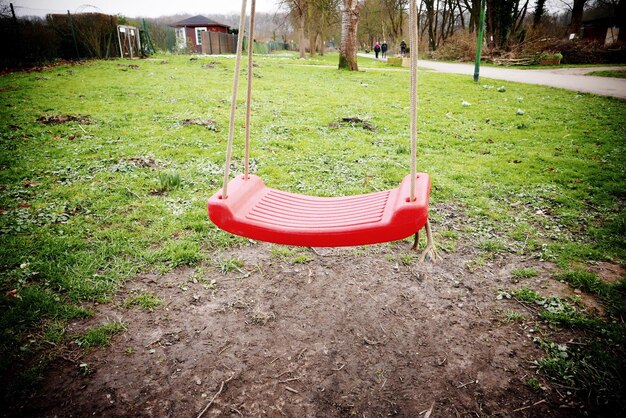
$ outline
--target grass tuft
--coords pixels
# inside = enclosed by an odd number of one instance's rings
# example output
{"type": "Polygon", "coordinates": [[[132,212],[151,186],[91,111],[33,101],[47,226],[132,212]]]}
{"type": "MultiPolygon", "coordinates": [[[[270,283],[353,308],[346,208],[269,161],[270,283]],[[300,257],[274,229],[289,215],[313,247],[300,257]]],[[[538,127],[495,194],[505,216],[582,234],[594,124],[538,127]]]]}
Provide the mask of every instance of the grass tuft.
{"type": "Polygon", "coordinates": [[[110,345],[110,340],[112,336],[126,330],[128,326],[122,322],[114,322],[96,327],[89,330],[74,341],[82,348],[88,348],[106,346],[110,345]]]}

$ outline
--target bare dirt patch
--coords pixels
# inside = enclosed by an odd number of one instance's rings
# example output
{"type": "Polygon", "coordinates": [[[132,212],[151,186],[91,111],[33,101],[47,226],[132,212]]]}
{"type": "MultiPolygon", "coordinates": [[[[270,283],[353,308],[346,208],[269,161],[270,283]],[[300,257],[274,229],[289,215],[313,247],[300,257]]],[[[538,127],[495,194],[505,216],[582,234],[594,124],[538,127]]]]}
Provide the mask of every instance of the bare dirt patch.
{"type": "Polygon", "coordinates": [[[259,243],[215,255],[215,261],[198,268],[182,267],[164,275],[143,274],[128,282],[110,304],[94,306],[96,317],[72,324],[71,334],[114,320],[128,323],[128,331],[115,337],[110,347],[56,362],[47,373],[40,393],[10,410],[9,415],[34,416],[196,416],[207,407],[203,416],[325,416],[387,416],[416,417],[433,407],[431,417],[468,416],[572,416],[579,412],[574,402],[542,380],[531,361],[543,354],[533,341],[532,323],[502,322],[503,309],[524,309],[513,300],[495,300],[499,290],[526,285],[542,289],[550,280],[551,265],[509,254],[494,257],[485,267],[470,271],[464,266],[477,255],[472,247],[463,247],[434,265],[406,262],[412,254],[408,241],[360,248],[302,249],[298,254],[277,252],[273,245],[259,243]],[[157,296],[165,302],[153,312],[123,307],[123,300],[141,290],[157,296]],[[511,266],[536,266],[539,275],[523,283],[512,283],[511,266]],[[241,270],[222,275],[216,265],[232,257],[244,260],[241,270]],[[538,378],[546,390],[533,391],[525,383],[531,377],[538,378]]]}
{"type": "Polygon", "coordinates": [[[134,157],[126,159],[121,158],[120,163],[125,161],[139,168],[145,168],[156,169],[161,167],[161,164],[152,157],[148,156],[141,157],[134,157]]]}
{"type": "Polygon", "coordinates": [[[215,121],[208,119],[195,118],[191,118],[189,119],[185,119],[180,122],[182,126],[188,126],[195,125],[204,127],[212,131],[218,132],[217,131],[217,129],[215,121]]]}
{"type": "Polygon", "coordinates": [[[371,131],[377,131],[377,127],[367,121],[357,117],[344,117],[338,122],[333,122],[329,124],[329,127],[336,129],[340,128],[343,124],[347,124],[351,126],[361,126],[363,129],[371,131]]]}
{"type": "Polygon", "coordinates": [[[612,283],[616,282],[622,278],[626,276],[626,268],[619,264],[607,262],[598,262],[597,265],[589,266],[588,269],[590,272],[595,274],[601,279],[608,283],[612,283]]]}
{"type": "Polygon", "coordinates": [[[83,124],[90,124],[94,122],[89,116],[73,115],[45,115],[38,118],[37,117],[37,121],[46,125],[54,125],[67,123],[72,122],[77,122],[83,124]]]}

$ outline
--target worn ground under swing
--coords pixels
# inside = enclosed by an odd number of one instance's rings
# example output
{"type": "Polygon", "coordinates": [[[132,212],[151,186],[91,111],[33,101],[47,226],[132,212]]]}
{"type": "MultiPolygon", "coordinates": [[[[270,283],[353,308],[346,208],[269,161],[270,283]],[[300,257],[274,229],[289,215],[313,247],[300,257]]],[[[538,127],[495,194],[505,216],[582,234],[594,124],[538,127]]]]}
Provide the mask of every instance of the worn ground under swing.
{"type": "MultiPolygon", "coordinates": [[[[15,407],[14,414],[46,416],[196,416],[204,411],[203,416],[401,416],[410,417],[485,416],[570,416],[587,408],[539,374],[534,362],[543,352],[532,339],[551,330],[535,321],[533,307],[510,299],[497,299],[500,290],[525,286],[547,295],[566,296],[574,294],[568,285],[551,279],[553,264],[502,252],[481,266],[473,266],[477,247],[469,242],[435,264],[418,264],[408,241],[367,247],[330,249],[297,249],[260,243],[230,250],[220,257],[240,259],[244,264],[225,274],[209,263],[203,268],[180,268],[163,275],[143,274],[128,282],[112,303],[93,307],[98,314],[85,322],[72,323],[70,333],[105,323],[123,320],[129,328],[113,338],[111,346],[86,352],[76,347],[49,369],[41,393],[15,407]],[[125,298],[146,291],[156,295],[164,302],[152,311],[122,307],[125,298]],[[511,271],[522,268],[533,268],[538,275],[527,279],[514,278],[511,271]],[[528,320],[506,321],[503,312],[517,310],[528,320]],[[535,378],[541,387],[533,391],[526,382],[535,378]]],[[[447,227],[458,227],[463,215],[443,206],[438,209],[447,227]]],[[[601,308],[593,298],[582,295],[586,308],[597,313],[601,308]]],[[[576,337],[559,330],[560,339],[576,337]]]]}

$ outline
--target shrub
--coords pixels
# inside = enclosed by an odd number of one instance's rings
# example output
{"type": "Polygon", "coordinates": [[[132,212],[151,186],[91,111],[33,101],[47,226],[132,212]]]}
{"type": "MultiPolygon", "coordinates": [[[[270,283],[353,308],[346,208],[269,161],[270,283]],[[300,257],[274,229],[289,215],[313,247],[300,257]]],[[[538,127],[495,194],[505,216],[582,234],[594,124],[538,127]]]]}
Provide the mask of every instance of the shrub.
{"type": "Polygon", "coordinates": [[[444,60],[452,60],[471,61],[475,59],[476,51],[476,45],[477,41],[475,33],[470,33],[467,31],[456,31],[453,35],[446,39],[445,43],[439,48],[432,53],[433,58],[444,60]]]}

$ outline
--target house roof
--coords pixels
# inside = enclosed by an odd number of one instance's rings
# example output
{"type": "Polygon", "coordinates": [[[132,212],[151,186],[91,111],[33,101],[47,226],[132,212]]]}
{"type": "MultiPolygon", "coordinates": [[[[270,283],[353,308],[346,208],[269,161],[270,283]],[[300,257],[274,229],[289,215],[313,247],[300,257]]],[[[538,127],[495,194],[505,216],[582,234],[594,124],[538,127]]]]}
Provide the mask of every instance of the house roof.
{"type": "Polygon", "coordinates": [[[224,27],[229,28],[229,26],[215,21],[204,16],[200,15],[197,15],[192,17],[182,20],[173,24],[173,26],[179,27],[188,26],[220,26],[224,27]]]}

